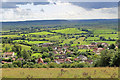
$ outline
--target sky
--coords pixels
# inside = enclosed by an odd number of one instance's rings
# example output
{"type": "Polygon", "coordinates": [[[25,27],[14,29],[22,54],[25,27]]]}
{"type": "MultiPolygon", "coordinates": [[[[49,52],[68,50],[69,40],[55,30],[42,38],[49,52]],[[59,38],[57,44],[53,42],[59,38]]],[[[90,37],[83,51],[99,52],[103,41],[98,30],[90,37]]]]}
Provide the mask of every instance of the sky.
{"type": "Polygon", "coordinates": [[[114,0],[114,2],[97,2],[93,0],[93,2],[71,2],[73,1],[66,2],[59,0],[46,0],[45,2],[41,1],[37,2],[32,2],[32,0],[28,2],[27,0],[24,0],[24,2],[20,2],[16,1],[11,2],[7,0],[4,0],[4,2],[2,2],[2,5],[0,9],[0,21],[6,22],[7,21],[18,21],[35,20],[55,20],[62,19],[68,20],[79,19],[113,19],[118,18],[118,0],[114,0]]]}

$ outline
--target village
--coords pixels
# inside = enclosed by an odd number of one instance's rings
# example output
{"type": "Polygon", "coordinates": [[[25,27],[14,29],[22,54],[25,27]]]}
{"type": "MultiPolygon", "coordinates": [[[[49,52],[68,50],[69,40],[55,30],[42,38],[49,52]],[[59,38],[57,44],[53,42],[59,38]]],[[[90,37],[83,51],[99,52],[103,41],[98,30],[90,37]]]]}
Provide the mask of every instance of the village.
{"type": "MultiPolygon", "coordinates": [[[[92,60],[83,54],[84,55],[80,54],[78,56],[77,54],[73,59],[71,55],[75,55],[74,53],[76,53],[72,50],[70,50],[70,46],[66,46],[60,47],[62,46],[56,47],[58,46],[53,46],[53,43],[46,43],[42,44],[36,46],[40,47],[39,46],[43,47],[47,47],[51,46],[53,50],[52,49],[52,53],[54,53],[54,57],[55,57],[52,61],[51,59],[50,62],[54,62],[58,64],[65,63],[71,63],[80,61],[78,62],[82,63],[83,62],[92,64],[93,62],[93,60],[92,60]]],[[[110,48],[107,46],[111,46],[109,44],[105,43],[99,43],[93,42],[89,45],[81,45],[73,46],[73,48],[77,48],[79,51],[79,49],[82,50],[90,50],[87,52],[94,53],[96,55],[100,55],[103,50],[108,49],[110,48]]],[[[21,57],[22,58],[18,58],[15,54],[15,52],[5,52],[2,56],[1,54],[2,59],[1,63],[3,64],[8,63],[8,64],[12,64],[13,61],[24,61],[26,60],[21,57]]],[[[49,61],[45,61],[44,62],[45,58],[44,59],[41,57],[37,58],[35,61],[37,62],[35,63],[41,64],[39,63],[46,64],[49,62],[49,61]]],[[[49,51],[48,53],[50,53],[49,51]]]]}

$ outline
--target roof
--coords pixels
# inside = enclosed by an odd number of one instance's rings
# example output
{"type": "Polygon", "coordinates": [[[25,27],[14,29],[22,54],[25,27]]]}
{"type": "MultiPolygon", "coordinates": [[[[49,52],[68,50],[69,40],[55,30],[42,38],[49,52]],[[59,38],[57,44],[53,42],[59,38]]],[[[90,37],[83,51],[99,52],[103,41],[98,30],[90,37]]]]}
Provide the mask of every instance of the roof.
{"type": "Polygon", "coordinates": [[[61,63],[64,63],[65,60],[63,59],[55,59],[53,60],[61,63]]]}
{"type": "Polygon", "coordinates": [[[15,53],[13,52],[6,52],[3,54],[8,55],[13,55],[15,53]]]}
{"type": "Polygon", "coordinates": [[[54,54],[58,54],[58,52],[57,51],[53,51],[54,54]]]}
{"type": "Polygon", "coordinates": [[[76,61],[80,60],[78,58],[74,58],[75,62],[76,61]]]}
{"type": "Polygon", "coordinates": [[[42,58],[38,58],[38,63],[43,63],[43,59],[42,58]]]}

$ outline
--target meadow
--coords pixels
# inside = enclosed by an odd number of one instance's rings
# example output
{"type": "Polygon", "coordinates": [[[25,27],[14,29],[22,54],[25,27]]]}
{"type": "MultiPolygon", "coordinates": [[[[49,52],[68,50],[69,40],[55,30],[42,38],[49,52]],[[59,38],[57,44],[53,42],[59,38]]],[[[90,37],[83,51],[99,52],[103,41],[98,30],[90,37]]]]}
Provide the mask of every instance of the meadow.
{"type": "Polygon", "coordinates": [[[111,78],[115,79],[113,78],[118,78],[118,68],[116,67],[99,67],[95,68],[3,68],[2,71],[2,78],[111,78]]]}

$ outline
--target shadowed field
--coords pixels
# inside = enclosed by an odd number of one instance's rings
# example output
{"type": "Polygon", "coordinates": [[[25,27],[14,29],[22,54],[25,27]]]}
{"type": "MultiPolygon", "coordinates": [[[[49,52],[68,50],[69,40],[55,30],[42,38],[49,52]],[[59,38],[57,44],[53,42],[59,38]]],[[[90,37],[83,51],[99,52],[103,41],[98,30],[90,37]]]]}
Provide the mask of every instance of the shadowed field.
{"type": "Polygon", "coordinates": [[[118,78],[118,68],[116,67],[113,68],[107,67],[104,68],[3,68],[2,71],[2,78],[118,78]]]}

